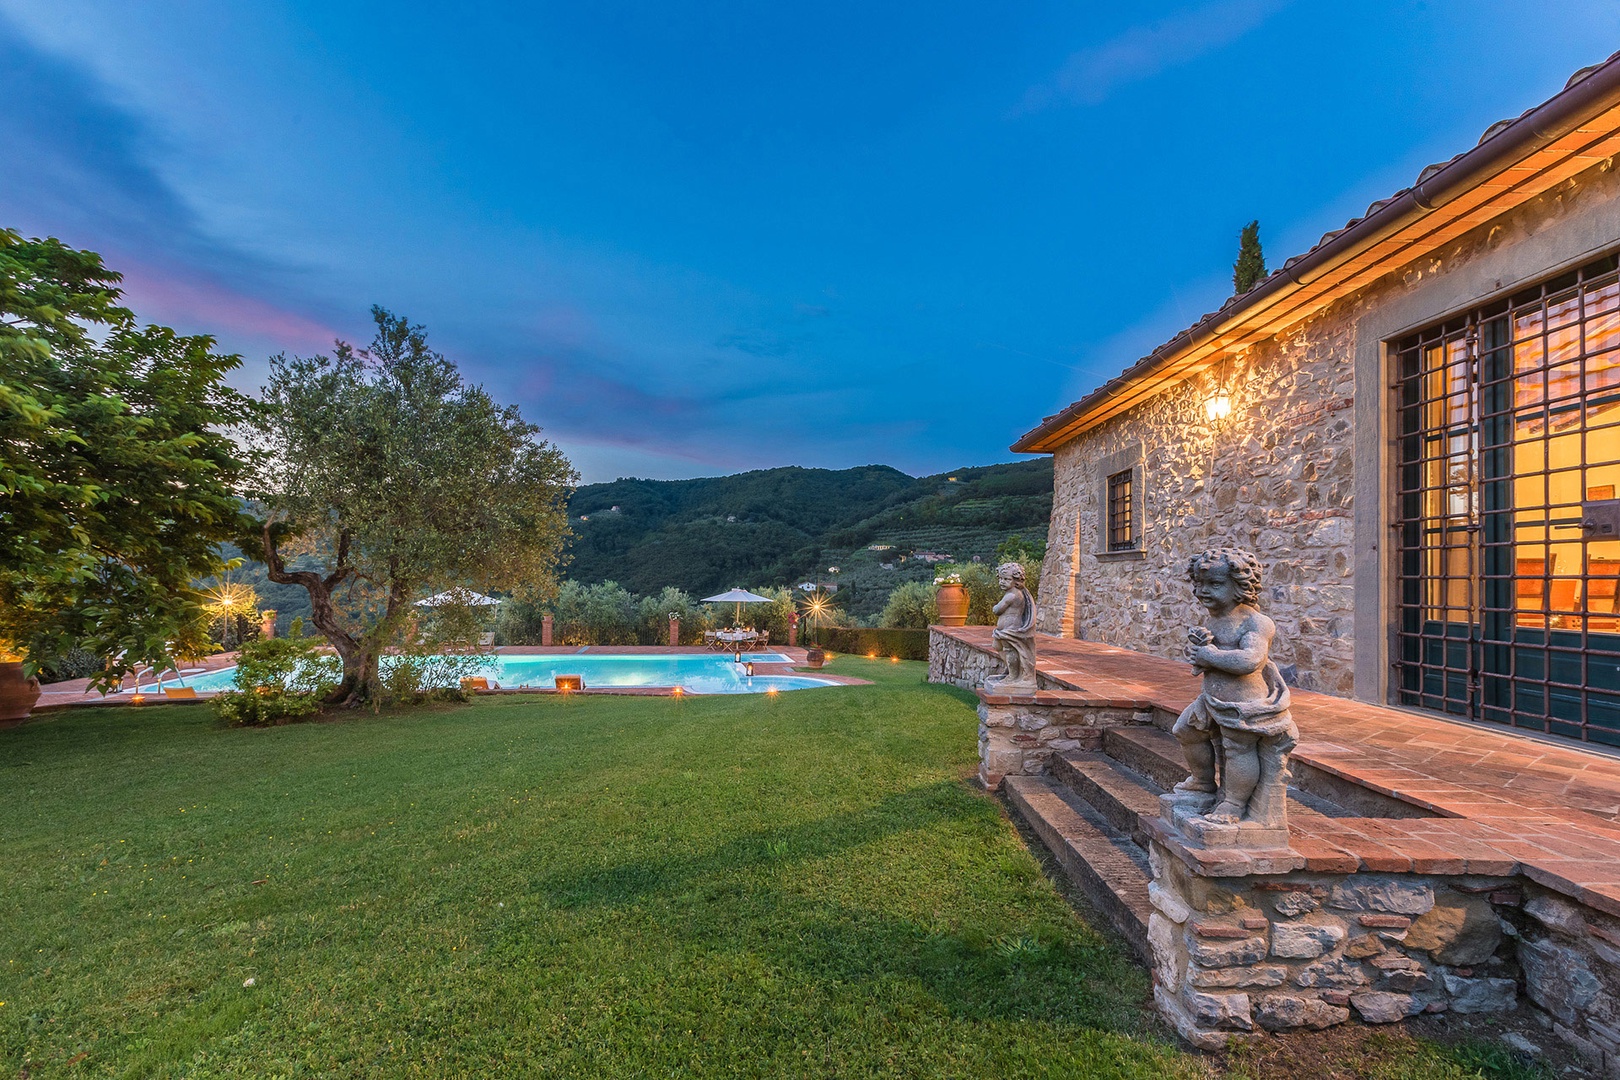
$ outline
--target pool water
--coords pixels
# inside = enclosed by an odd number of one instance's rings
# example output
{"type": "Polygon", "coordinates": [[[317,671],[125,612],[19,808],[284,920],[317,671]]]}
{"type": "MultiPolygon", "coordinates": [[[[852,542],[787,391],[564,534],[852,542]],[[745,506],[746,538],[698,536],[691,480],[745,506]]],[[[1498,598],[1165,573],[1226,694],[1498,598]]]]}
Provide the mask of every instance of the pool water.
{"type": "MultiPolygon", "coordinates": [[[[735,662],[731,654],[663,654],[641,655],[592,653],[559,655],[500,655],[478,673],[503,688],[531,687],[553,689],[556,675],[580,675],[587,689],[606,687],[679,687],[688,692],[703,694],[731,694],[794,690],[838,685],[828,680],[801,676],[765,675],[747,676],[744,666],[735,662]]],[[[184,684],[204,693],[235,688],[235,667],[185,677],[184,684]]],[[[744,655],[753,663],[791,663],[791,658],[778,654],[756,653],[744,655]]],[[[156,686],[142,686],[144,692],[154,691],[156,686]]]]}

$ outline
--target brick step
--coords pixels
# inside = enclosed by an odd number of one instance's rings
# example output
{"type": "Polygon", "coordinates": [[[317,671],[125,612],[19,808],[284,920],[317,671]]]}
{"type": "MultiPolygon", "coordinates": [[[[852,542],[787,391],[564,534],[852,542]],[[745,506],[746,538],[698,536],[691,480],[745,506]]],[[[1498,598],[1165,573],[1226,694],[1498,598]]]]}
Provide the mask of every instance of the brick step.
{"type": "Polygon", "coordinates": [[[1171,735],[1155,726],[1137,725],[1105,729],[1103,736],[1103,753],[1164,790],[1168,790],[1188,776],[1185,756],[1178,741],[1171,735]]]}
{"type": "Polygon", "coordinates": [[[1065,784],[1100,815],[1116,833],[1129,837],[1145,851],[1147,840],[1140,823],[1141,815],[1157,816],[1160,810],[1158,798],[1164,789],[1104,753],[1075,751],[1054,756],[1051,764],[1052,776],[1065,784]]]}
{"type": "MultiPolygon", "coordinates": [[[[1188,769],[1180,744],[1174,737],[1154,727],[1135,726],[1105,730],[1103,754],[1069,755],[1053,759],[1053,775],[1059,775],[1111,822],[1118,831],[1132,836],[1138,844],[1146,844],[1140,828],[1125,816],[1126,807],[1153,817],[1159,814],[1157,796],[1187,777],[1188,769]],[[1073,777],[1076,770],[1063,759],[1077,757],[1103,758],[1114,767],[1111,775],[1103,772],[1094,764],[1088,767],[1091,774],[1078,783],[1073,777]],[[1135,785],[1135,792],[1125,785],[1135,785]]],[[[1318,822],[1325,818],[1353,816],[1386,816],[1347,808],[1322,793],[1289,786],[1289,821],[1301,824],[1318,822]]]]}
{"type": "Polygon", "coordinates": [[[1070,879],[1112,924],[1143,963],[1152,962],[1147,941],[1147,925],[1151,908],[1147,890],[1150,874],[1144,849],[1116,831],[1063,783],[1038,776],[1008,776],[1002,786],[1015,810],[1034,830],[1070,879]]]}

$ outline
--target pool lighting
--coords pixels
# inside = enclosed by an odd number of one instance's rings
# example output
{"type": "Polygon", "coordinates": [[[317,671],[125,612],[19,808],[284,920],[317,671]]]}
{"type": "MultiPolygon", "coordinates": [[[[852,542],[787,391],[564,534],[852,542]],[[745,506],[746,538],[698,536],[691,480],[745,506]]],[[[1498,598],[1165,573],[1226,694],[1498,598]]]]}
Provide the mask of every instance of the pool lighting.
{"type": "Polygon", "coordinates": [[[877,659],[877,652],[870,652],[866,655],[868,659],[877,659]]]}
{"type": "Polygon", "coordinates": [[[767,696],[775,696],[779,694],[779,688],[773,686],[768,688],[765,692],[767,696]]]}
{"type": "Polygon", "coordinates": [[[146,700],[146,695],[138,693],[132,696],[129,703],[132,705],[143,705],[146,700]]]}
{"type": "Polygon", "coordinates": [[[898,663],[900,659],[898,656],[890,656],[891,663],[898,663]]]}
{"type": "Polygon", "coordinates": [[[680,686],[675,686],[672,690],[672,696],[677,697],[682,697],[684,694],[684,688],[680,686]]]}

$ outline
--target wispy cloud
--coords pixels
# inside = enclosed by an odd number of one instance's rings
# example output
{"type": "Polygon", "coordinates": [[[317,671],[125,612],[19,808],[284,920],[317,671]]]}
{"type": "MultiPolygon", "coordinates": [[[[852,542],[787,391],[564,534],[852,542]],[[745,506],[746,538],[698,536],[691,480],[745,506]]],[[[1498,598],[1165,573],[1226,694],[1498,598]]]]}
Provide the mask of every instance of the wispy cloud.
{"type": "Polygon", "coordinates": [[[152,162],[165,147],[160,133],[115,100],[111,91],[84,68],[32,45],[4,16],[0,16],[0,144],[6,148],[7,165],[0,169],[0,225],[57,236],[69,243],[99,250],[113,269],[126,273],[125,289],[143,316],[280,347],[305,348],[334,336],[322,320],[265,297],[271,279],[286,272],[230,243],[218,240],[152,162]]]}
{"type": "Polygon", "coordinates": [[[1132,28],[1108,41],[1072,54],[1054,77],[1030,89],[1014,111],[1015,115],[1066,104],[1089,105],[1101,103],[1122,85],[1140,81],[1238,40],[1286,5],[1290,0],[1222,0],[1132,28]]]}

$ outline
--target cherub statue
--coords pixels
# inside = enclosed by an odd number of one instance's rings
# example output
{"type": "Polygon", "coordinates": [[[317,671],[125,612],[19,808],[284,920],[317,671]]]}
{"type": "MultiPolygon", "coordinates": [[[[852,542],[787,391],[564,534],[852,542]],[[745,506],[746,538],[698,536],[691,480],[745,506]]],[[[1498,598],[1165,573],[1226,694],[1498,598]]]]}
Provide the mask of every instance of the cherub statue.
{"type": "Polygon", "coordinates": [[[1298,730],[1289,713],[1290,692],[1270,654],[1276,624],[1254,606],[1260,592],[1261,566],[1252,552],[1231,548],[1216,548],[1192,557],[1186,569],[1197,599],[1210,612],[1207,626],[1189,628],[1186,656],[1203,678],[1203,692],[1179,717],[1172,730],[1182,745],[1192,775],[1174,788],[1177,793],[1208,793],[1216,797],[1204,819],[1217,824],[1250,823],[1275,827],[1284,826],[1288,754],[1297,743],[1298,730]]]}
{"type": "Polygon", "coordinates": [[[1007,668],[1006,675],[987,677],[984,686],[987,691],[1033,693],[1037,688],[1033,627],[1036,613],[1035,602],[1027,587],[1023,568],[1019,563],[1009,561],[997,567],[998,582],[1005,591],[1003,597],[992,607],[997,621],[992,637],[1007,668]]]}

